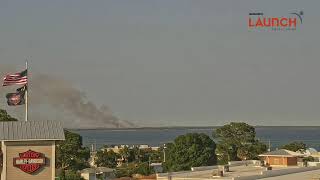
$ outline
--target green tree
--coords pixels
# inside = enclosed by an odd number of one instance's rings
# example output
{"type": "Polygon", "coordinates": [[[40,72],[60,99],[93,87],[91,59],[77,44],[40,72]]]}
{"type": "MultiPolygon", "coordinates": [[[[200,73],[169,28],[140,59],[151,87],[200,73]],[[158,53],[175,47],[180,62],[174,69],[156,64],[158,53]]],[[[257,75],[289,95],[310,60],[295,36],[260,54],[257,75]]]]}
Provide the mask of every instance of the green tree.
{"type": "Polygon", "coordinates": [[[233,123],[228,124],[216,129],[213,133],[213,138],[218,139],[217,149],[216,152],[218,156],[219,164],[225,164],[229,161],[249,159],[257,159],[258,155],[266,151],[267,149],[266,145],[262,143],[255,139],[255,135],[256,135],[254,127],[251,126],[245,123],[231,122],[233,123]]]}
{"type": "Polygon", "coordinates": [[[144,162],[148,162],[150,159],[153,153],[152,149],[150,148],[140,149],[138,148],[135,152],[138,154],[134,154],[136,155],[134,156],[138,158],[135,158],[137,163],[138,161],[139,163],[144,162]]]}
{"type": "Polygon", "coordinates": [[[284,149],[296,152],[299,151],[302,153],[306,150],[307,147],[306,144],[305,144],[302,142],[292,142],[288,144],[282,146],[281,148],[284,149]]]}
{"type": "Polygon", "coordinates": [[[69,170],[77,170],[86,168],[88,165],[87,161],[90,156],[90,151],[88,148],[82,147],[82,137],[79,135],[75,133],[68,131],[65,130],[65,137],[66,137],[65,141],[61,141],[57,143],[56,148],[56,167],[64,170],[68,169],[69,170]]]}
{"type": "Polygon", "coordinates": [[[237,157],[241,159],[242,160],[252,159],[250,157],[251,151],[250,153],[251,148],[250,145],[246,145],[239,147],[239,149],[237,151],[237,157]]]}
{"type": "Polygon", "coordinates": [[[158,149],[160,150],[152,150],[149,155],[150,157],[151,162],[156,162],[158,163],[163,161],[163,149],[158,149]]]}
{"type": "Polygon", "coordinates": [[[247,144],[239,147],[237,151],[237,157],[241,159],[241,160],[256,159],[256,160],[259,159],[258,155],[262,153],[267,151],[267,146],[264,144],[256,140],[256,141],[250,144],[247,144]]]}
{"type": "Polygon", "coordinates": [[[130,149],[126,146],[121,149],[119,151],[120,156],[123,158],[126,163],[127,163],[131,162],[133,157],[131,156],[130,149]]]}
{"type": "Polygon", "coordinates": [[[254,159],[256,160],[260,159],[258,155],[263,153],[267,152],[268,149],[266,144],[261,142],[257,140],[253,143],[252,142],[251,148],[252,146],[250,153],[251,151],[251,155],[250,159],[254,159]]]}
{"type": "Polygon", "coordinates": [[[140,149],[137,147],[133,147],[135,148],[130,149],[130,158],[128,158],[132,160],[128,162],[134,162],[138,163],[145,162],[149,162],[149,159],[152,162],[162,162],[162,158],[163,152],[161,149],[157,150],[152,150],[152,148],[148,148],[140,149]]]}
{"type": "Polygon", "coordinates": [[[122,166],[121,167],[117,167],[116,170],[115,175],[116,173],[116,177],[128,177],[133,176],[131,175],[135,173],[135,169],[137,168],[137,164],[135,163],[125,163],[127,164],[122,164],[122,166]]]}
{"type": "Polygon", "coordinates": [[[214,141],[210,137],[203,133],[187,133],[189,134],[179,136],[175,139],[173,143],[169,143],[167,146],[166,153],[167,157],[164,166],[166,171],[171,171],[190,170],[191,167],[195,167],[202,166],[212,165],[216,164],[216,158],[215,151],[216,145],[214,141]]]}
{"type": "Polygon", "coordinates": [[[3,121],[17,121],[17,119],[12,117],[8,114],[6,110],[0,109],[0,122],[3,121]]]}
{"type": "Polygon", "coordinates": [[[311,162],[315,161],[314,157],[310,156],[306,157],[304,157],[303,160],[303,162],[311,162]]]}
{"type": "Polygon", "coordinates": [[[107,167],[111,168],[115,168],[117,165],[117,159],[120,158],[120,155],[111,150],[110,151],[104,150],[98,150],[96,156],[96,165],[99,166],[107,167]]]}
{"type": "Polygon", "coordinates": [[[84,180],[80,175],[80,174],[75,171],[70,171],[71,170],[67,171],[63,171],[61,175],[59,176],[59,180],[84,180]]]}
{"type": "Polygon", "coordinates": [[[117,167],[116,172],[116,176],[119,177],[132,177],[133,174],[148,175],[152,174],[154,173],[154,169],[148,166],[150,165],[146,162],[140,163],[131,162],[133,163],[124,164],[120,167],[117,167]]]}
{"type": "Polygon", "coordinates": [[[137,148],[139,147],[135,147],[133,148],[132,148],[130,152],[130,156],[134,158],[131,159],[135,162],[141,162],[141,159],[142,153],[141,149],[137,148]]]}
{"type": "Polygon", "coordinates": [[[154,173],[154,169],[151,167],[149,167],[149,164],[145,162],[143,163],[141,163],[137,165],[134,171],[135,174],[145,175],[149,175],[153,173],[154,173]]]}

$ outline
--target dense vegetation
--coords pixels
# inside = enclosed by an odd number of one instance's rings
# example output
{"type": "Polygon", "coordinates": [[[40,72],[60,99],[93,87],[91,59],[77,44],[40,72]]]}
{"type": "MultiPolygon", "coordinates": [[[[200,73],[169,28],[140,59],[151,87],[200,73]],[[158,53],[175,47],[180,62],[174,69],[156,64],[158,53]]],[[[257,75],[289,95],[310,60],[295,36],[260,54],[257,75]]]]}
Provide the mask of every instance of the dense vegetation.
{"type": "Polygon", "coordinates": [[[302,142],[298,142],[294,141],[296,142],[292,142],[288,144],[283,145],[281,148],[284,149],[296,152],[298,151],[303,152],[305,151],[307,147],[306,144],[305,144],[302,142]]]}
{"type": "Polygon", "coordinates": [[[106,151],[100,150],[98,151],[97,152],[96,165],[98,166],[114,168],[117,166],[117,159],[121,158],[120,157],[120,155],[111,150],[110,151],[106,151]]]}
{"type": "Polygon", "coordinates": [[[165,162],[164,166],[167,171],[171,171],[190,170],[191,167],[205,166],[212,165],[216,164],[216,158],[215,151],[216,145],[214,141],[210,137],[205,134],[201,133],[191,133],[179,136],[175,139],[173,143],[169,143],[166,150],[167,154],[166,162],[165,162]]]}
{"type": "MultiPolygon", "coordinates": [[[[96,158],[96,166],[114,168],[117,177],[131,176],[134,174],[149,175],[155,172],[150,166],[150,163],[157,162],[163,162],[164,171],[173,171],[190,170],[191,167],[204,166],[219,164],[225,164],[229,161],[253,159],[258,159],[258,155],[267,151],[267,146],[256,139],[256,135],[255,128],[245,123],[232,122],[214,130],[212,137],[217,141],[217,145],[208,135],[201,133],[189,133],[185,135],[178,136],[173,143],[167,144],[166,148],[161,146],[159,150],[152,150],[151,148],[141,149],[137,147],[133,148],[124,147],[117,153],[111,150],[104,149],[97,151],[96,158]],[[119,159],[123,160],[120,167],[117,163],[119,159]],[[164,151],[167,157],[164,160],[164,151]]],[[[61,171],[60,180],[80,180],[79,170],[89,167],[88,160],[90,156],[90,149],[82,146],[82,137],[75,133],[69,131],[65,131],[66,140],[56,143],[56,168],[61,171]]],[[[302,142],[292,142],[281,147],[281,148],[293,151],[297,151],[304,152],[308,146],[302,142]]],[[[0,109],[0,121],[17,121],[17,119],[13,118],[4,110],[0,109]]],[[[313,157],[306,157],[304,161],[312,161],[313,157]]]]}
{"type": "Polygon", "coordinates": [[[111,150],[107,150],[107,147],[101,150],[97,151],[96,158],[96,163],[98,166],[102,166],[112,168],[116,168],[116,177],[132,176],[133,174],[137,174],[148,175],[154,172],[152,168],[148,166],[150,163],[155,162],[162,162],[162,155],[161,151],[155,150],[153,150],[149,148],[143,149],[139,149],[138,147],[132,148],[128,148],[126,145],[124,148],[119,151],[119,153],[115,153],[115,152],[111,150]],[[123,161],[122,165],[119,167],[117,167],[117,159],[122,159],[123,161]]]}
{"type": "Polygon", "coordinates": [[[218,158],[219,164],[225,164],[229,161],[243,160],[250,159],[258,159],[258,155],[267,151],[267,146],[255,139],[256,134],[254,127],[251,126],[245,123],[232,122],[232,123],[223,126],[217,129],[213,133],[213,138],[218,139],[218,141],[216,153],[218,154],[218,158]]]}
{"type": "Polygon", "coordinates": [[[17,119],[12,117],[8,114],[6,110],[0,109],[0,122],[3,121],[17,121],[17,119]]]}
{"type": "Polygon", "coordinates": [[[61,169],[62,173],[61,174],[61,179],[70,180],[72,180],[79,175],[75,172],[78,170],[85,169],[83,168],[89,167],[88,162],[88,160],[90,156],[90,152],[89,148],[86,148],[82,146],[82,137],[79,135],[75,133],[65,130],[65,141],[61,141],[56,144],[56,168],[61,169]]]}
{"type": "Polygon", "coordinates": [[[127,163],[121,166],[116,168],[116,176],[119,177],[129,177],[135,174],[148,175],[154,173],[154,170],[150,167],[148,162],[135,163],[131,162],[132,163],[127,163]]]}

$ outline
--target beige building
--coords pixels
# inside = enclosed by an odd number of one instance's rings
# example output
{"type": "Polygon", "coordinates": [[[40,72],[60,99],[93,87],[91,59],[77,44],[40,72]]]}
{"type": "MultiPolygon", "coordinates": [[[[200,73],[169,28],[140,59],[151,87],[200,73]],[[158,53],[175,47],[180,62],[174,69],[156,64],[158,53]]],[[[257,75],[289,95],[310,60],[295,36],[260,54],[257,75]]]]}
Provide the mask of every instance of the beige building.
{"type": "Polygon", "coordinates": [[[0,167],[1,180],[55,180],[55,145],[56,141],[65,140],[63,128],[59,122],[49,121],[30,121],[26,122],[19,121],[15,122],[0,122],[1,159],[0,167]]]}
{"type": "Polygon", "coordinates": [[[269,152],[259,155],[265,162],[265,164],[272,166],[297,166],[298,158],[299,157],[303,157],[304,155],[300,153],[295,152],[283,149],[278,149],[280,150],[277,150],[269,152]]]}
{"type": "Polygon", "coordinates": [[[95,167],[93,168],[88,168],[81,170],[81,177],[86,180],[95,180],[100,179],[107,180],[114,179],[115,177],[114,169],[109,168],[105,167],[95,167]]]}

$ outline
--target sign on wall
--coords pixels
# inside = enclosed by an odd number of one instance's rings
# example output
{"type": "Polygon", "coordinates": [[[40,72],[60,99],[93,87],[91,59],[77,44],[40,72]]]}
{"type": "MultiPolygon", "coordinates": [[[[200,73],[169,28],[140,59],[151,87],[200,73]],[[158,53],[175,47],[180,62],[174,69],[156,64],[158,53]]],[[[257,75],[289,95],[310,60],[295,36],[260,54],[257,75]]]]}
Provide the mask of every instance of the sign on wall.
{"type": "Polygon", "coordinates": [[[22,153],[19,153],[19,157],[13,159],[13,164],[14,166],[19,168],[23,171],[30,174],[35,172],[45,165],[45,156],[41,153],[30,150],[27,151],[22,153]]]}

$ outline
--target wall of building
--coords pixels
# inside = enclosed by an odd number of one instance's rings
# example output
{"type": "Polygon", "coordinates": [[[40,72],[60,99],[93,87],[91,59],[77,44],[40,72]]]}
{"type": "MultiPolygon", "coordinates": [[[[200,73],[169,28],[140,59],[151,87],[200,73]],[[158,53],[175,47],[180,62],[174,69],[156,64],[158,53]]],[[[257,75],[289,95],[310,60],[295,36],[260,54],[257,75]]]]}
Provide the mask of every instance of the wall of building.
{"type": "Polygon", "coordinates": [[[90,180],[89,179],[90,174],[88,173],[81,173],[81,177],[86,180],[90,180]]]}
{"type": "MultiPolygon", "coordinates": [[[[290,174],[295,173],[310,171],[320,169],[320,167],[301,167],[299,168],[292,168],[276,170],[262,171],[261,174],[253,175],[249,176],[231,177],[221,177],[218,179],[225,180],[254,180],[264,178],[272,177],[290,174]]],[[[171,177],[167,174],[165,177],[163,172],[162,176],[157,176],[157,180],[208,180],[213,179],[210,177],[206,178],[200,177],[202,178],[192,177],[187,177],[189,176],[181,177],[171,176],[171,177]]]]}
{"type": "Polygon", "coordinates": [[[297,166],[297,157],[282,157],[270,156],[265,158],[267,163],[269,163],[272,167],[272,165],[285,166],[297,166]]]}
{"type": "Polygon", "coordinates": [[[87,172],[89,173],[81,173],[81,177],[85,179],[86,180],[95,180],[96,178],[95,177],[95,173],[91,173],[87,172]]]}
{"type": "Polygon", "coordinates": [[[3,167],[2,168],[3,164],[3,160],[2,149],[2,144],[0,141],[0,148],[1,152],[0,161],[0,177],[2,177],[2,173],[3,167]]]}
{"type": "Polygon", "coordinates": [[[320,167],[320,162],[307,162],[307,166],[310,167],[315,167],[313,166],[320,167]]]}
{"type": "Polygon", "coordinates": [[[296,166],[297,164],[297,158],[295,157],[288,157],[287,160],[287,165],[290,166],[296,166]]]}
{"type": "Polygon", "coordinates": [[[248,165],[261,166],[261,161],[259,160],[246,160],[244,161],[229,161],[228,164],[230,167],[239,166],[248,165]]]}
{"type": "Polygon", "coordinates": [[[272,157],[266,157],[266,162],[272,166],[273,165],[287,166],[287,158],[285,157],[276,157],[270,156],[272,157]]]}
{"type": "Polygon", "coordinates": [[[53,180],[55,176],[55,141],[27,141],[23,142],[2,142],[2,147],[4,159],[6,160],[3,169],[3,174],[1,180],[53,180]],[[31,174],[25,172],[18,168],[14,166],[14,158],[19,157],[19,153],[23,153],[29,150],[35,151],[43,154],[46,158],[46,164],[41,168],[35,172],[31,174]]]}
{"type": "Polygon", "coordinates": [[[239,177],[234,177],[233,180],[254,180],[264,178],[280,176],[295,173],[297,173],[309,171],[320,169],[320,167],[301,167],[299,168],[294,168],[284,169],[276,170],[262,171],[262,174],[260,175],[247,176],[239,177]]]}

